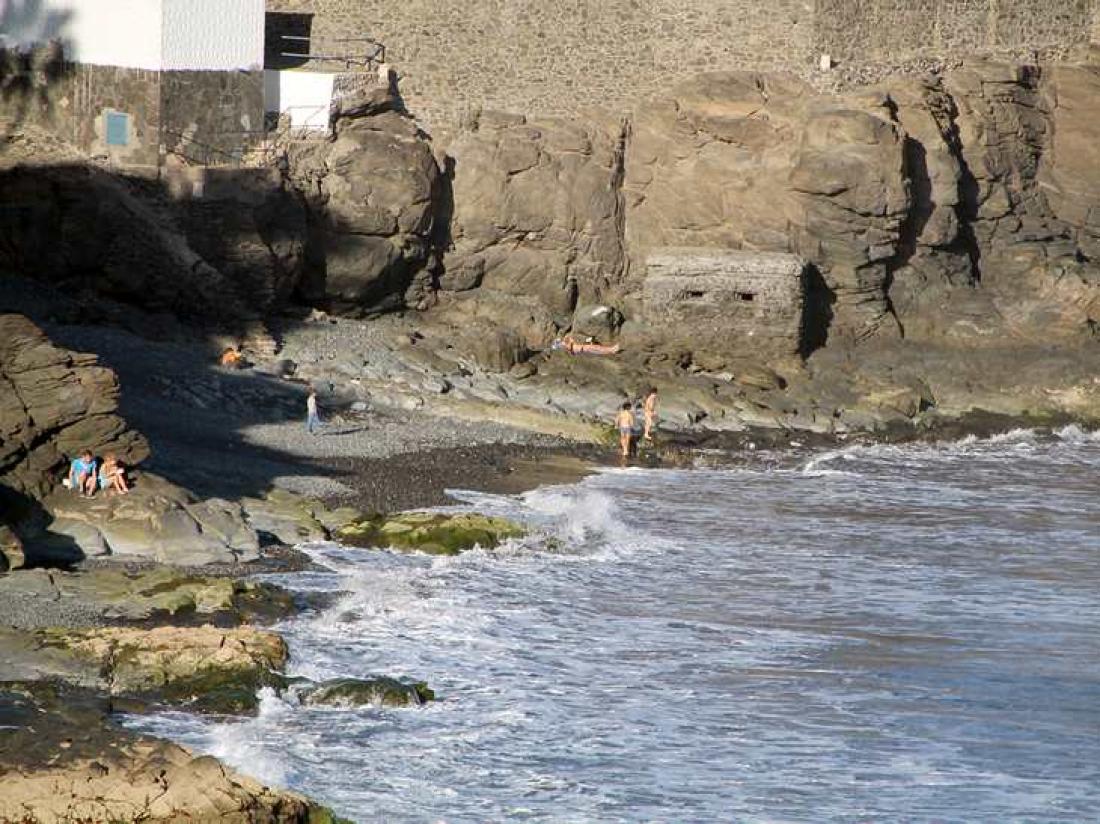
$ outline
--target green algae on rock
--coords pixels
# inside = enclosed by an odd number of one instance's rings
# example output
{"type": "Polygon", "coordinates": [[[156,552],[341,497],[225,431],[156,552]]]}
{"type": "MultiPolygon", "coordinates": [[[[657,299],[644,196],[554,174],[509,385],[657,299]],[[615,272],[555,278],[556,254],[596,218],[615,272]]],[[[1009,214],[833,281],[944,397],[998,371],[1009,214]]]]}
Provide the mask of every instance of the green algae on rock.
{"type": "Polygon", "coordinates": [[[506,519],[473,513],[410,512],[390,516],[376,515],[358,521],[339,530],[336,535],[341,541],[355,546],[383,548],[388,547],[405,550],[416,550],[435,555],[454,555],[478,546],[484,549],[494,549],[505,540],[527,536],[527,530],[521,525],[506,519]]]}
{"type": "Polygon", "coordinates": [[[420,706],[435,699],[435,693],[423,682],[406,682],[383,676],[366,679],[344,678],[329,680],[301,693],[302,701],[308,705],[322,705],[340,707],[375,706],[399,707],[404,706],[420,706]]]}
{"type": "Polygon", "coordinates": [[[239,712],[254,709],[257,705],[256,691],[264,685],[282,689],[287,681],[282,674],[288,655],[285,641],[275,633],[246,627],[226,630],[205,626],[188,628],[163,627],[147,630],[125,627],[109,627],[79,630],[59,628],[37,632],[36,639],[41,647],[70,658],[85,669],[78,682],[105,689],[113,695],[188,706],[196,709],[219,712],[239,712]]]}

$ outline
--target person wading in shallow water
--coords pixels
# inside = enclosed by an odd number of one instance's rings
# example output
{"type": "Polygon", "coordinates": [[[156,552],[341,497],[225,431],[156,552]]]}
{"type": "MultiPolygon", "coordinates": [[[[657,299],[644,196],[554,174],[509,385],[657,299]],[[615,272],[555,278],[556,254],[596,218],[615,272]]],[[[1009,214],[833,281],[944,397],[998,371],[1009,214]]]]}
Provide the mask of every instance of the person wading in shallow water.
{"type": "Polygon", "coordinates": [[[646,396],[644,402],[644,430],[643,437],[645,441],[653,442],[652,433],[656,426],[657,420],[658,392],[657,387],[651,387],[646,396]]]}
{"type": "Polygon", "coordinates": [[[306,402],[307,412],[306,431],[310,434],[316,434],[320,431],[322,424],[318,412],[317,394],[315,390],[311,389],[306,402]]]}
{"type": "Polygon", "coordinates": [[[616,417],[615,423],[619,433],[620,439],[621,457],[625,459],[629,458],[634,435],[635,417],[629,401],[623,403],[616,417]]]}

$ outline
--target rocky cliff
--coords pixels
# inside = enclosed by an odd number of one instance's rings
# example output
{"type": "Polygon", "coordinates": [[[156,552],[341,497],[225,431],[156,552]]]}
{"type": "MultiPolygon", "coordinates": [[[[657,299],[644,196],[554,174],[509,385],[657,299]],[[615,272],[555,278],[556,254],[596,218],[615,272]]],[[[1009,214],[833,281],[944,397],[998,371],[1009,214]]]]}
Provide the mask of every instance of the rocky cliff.
{"type": "MultiPolygon", "coordinates": [[[[1083,343],[1093,337],[1100,312],[1095,218],[1100,202],[1093,157],[1100,127],[1083,113],[1099,92],[1100,67],[1064,65],[1042,69],[996,64],[972,64],[936,77],[905,79],[839,96],[820,94],[792,77],[746,73],[701,75],[637,106],[627,123],[527,122],[520,118],[484,117],[447,147],[454,164],[452,239],[439,283],[444,293],[480,288],[493,300],[508,294],[516,313],[530,314],[532,301],[560,326],[578,302],[605,301],[621,307],[630,331],[645,331],[641,302],[649,254],[674,247],[793,253],[807,262],[805,350],[826,342],[902,337],[922,341],[1083,343]]],[[[745,354],[755,347],[748,330],[731,326],[728,355],[745,354]]]]}

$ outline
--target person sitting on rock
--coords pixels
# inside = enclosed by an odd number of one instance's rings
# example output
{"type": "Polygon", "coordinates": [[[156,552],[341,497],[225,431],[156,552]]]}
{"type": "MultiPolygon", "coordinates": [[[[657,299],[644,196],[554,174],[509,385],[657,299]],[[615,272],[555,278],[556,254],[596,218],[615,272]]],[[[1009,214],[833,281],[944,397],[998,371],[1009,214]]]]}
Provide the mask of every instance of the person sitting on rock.
{"type": "Polygon", "coordinates": [[[621,350],[620,344],[608,345],[598,343],[590,338],[585,341],[578,341],[570,332],[555,340],[551,345],[550,350],[555,351],[564,350],[570,354],[617,355],[621,350]]]}
{"type": "Polygon", "coordinates": [[[93,497],[96,490],[97,468],[96,461],[92,453],[88,450],[84,450],[71,462],[69,476],[69,487],[86,497],[93,497]]]}
{"type": "Polygon", "coordinates": [[[243,356],[238,348],[232,346],[225,349],[220,357],[219,362],[221,366],[231,369],[244,369],[245,363],[243,356]]]}
{"type": "Polygon", "coordinates": [[[98,480],[100,489],[127,494],[130,490],[123,466],[114,454],[107,454],[99,470],[98,480]]]}
{"type": "Polygon", "coordinates": [[[635,423],[635,416],[633,412],[631,403],[628,401],[623,403],[616,417],[615,424],[618,430],[620,438],[621,457],[624,459],[629,458],[633,442],[635,423]]]}

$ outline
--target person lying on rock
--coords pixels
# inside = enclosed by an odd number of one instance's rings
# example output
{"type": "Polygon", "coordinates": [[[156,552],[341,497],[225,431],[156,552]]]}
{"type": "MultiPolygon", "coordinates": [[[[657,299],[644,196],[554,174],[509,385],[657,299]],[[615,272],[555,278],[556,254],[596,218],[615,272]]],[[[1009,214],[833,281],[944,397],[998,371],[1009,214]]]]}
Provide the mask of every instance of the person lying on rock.
{"type": "Polygon", "coordinates": [[[580,354],[609,355],[618,354],[621,350],[620,344],[608,345],[598,343],[589,337],[586,341],[578,341],[570,332],[555,340],[550,347],[551,351],[565,351],[572,355],[580,354]]]}
{"type": "Polygon", "coordinates": [[[115,491],[126,495],[130,490],[124,468],[115,455],[107,454],[99,470],[99,488],[108,491],[115,491]]]}
{"type": "Polygon", "coordinates": [[[88,498],[94,496],[96,489],[97,467],[95,458],[89,450],[84,450],[71,462],[69,476],[69,488],[88,498]]]}
{"type": "Polygon", "coordinates": [[[629,458],[631,451],[634,436],[635,420],[635,416],[633,412],[631,403],[628,401],[623,403],[619,411],[616,416],[615,424],[619,432],[620,440],[621,457],[625,459],[629,458]]]}

